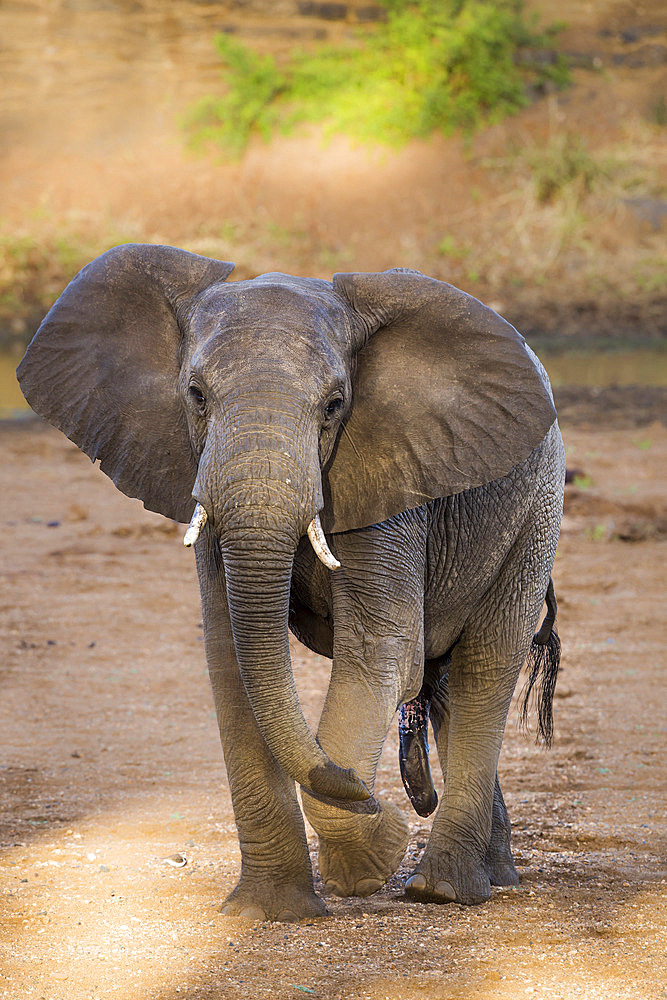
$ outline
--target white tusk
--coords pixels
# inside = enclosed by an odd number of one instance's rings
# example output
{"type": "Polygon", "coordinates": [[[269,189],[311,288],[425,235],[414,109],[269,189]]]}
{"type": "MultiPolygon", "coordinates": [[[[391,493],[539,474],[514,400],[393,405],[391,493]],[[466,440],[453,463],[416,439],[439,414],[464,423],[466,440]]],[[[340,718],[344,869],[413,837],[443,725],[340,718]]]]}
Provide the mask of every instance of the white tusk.
{"type": "Polygon", "coordinates": [[[197,541],[204,526],[207,520],[207,513],[201,504],[197,503],[189,526],[184,536],[183,543],[186,547],[190,547],[197,541]]]}
{"type": "Polygon", "coordinates": [[[307,533],[314,550],[316,554],[321,561],[328,569],[333,570],[340,568],[341,564],[334,556],[329,549],[321,524],[319,514],[317,514],[308,527],[307,533]]]}

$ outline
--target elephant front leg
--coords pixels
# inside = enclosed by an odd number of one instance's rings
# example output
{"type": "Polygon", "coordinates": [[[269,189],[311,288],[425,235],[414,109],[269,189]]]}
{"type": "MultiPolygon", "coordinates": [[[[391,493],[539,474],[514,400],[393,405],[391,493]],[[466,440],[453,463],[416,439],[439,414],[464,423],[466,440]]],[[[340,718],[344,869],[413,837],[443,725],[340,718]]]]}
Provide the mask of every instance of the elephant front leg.
{"type": "MultiPolygon", "coordinates": [[[[317,734],[322,747],[340,766],[353,766],[368,788],[374,790],[377,765],[390,723],[403,696],[418,692],[423,677],[423,550],[414,537],[421,525],[407,525],[407,529],[376,527],[336,540],[337,553],[343,564],[331,581],[334,609],[334,649],[332,675],[317,734]]],[[[341,803],[302,794],[306,815],[318,834],[320,870],[328,891],[341,896],[366,896],[378,890],[396,870],[405,854],[409,833],[406,820],[397,807],[375,795],[365,803],[341,803]]]]}
{"type": "MultiPolygon", "coordinates": [[[[367,896],[380,889],[396,870],[404,855],[408,841],[408,826],[399,808],[373,794],[368,801],[361,803],[342,803],[315,797],[303,791],[302,796],[305,813],[319,836],[319,866],[327,891],[339,896],[367,896]]],[[[338,762],[354,761],[356,770],[369,789],[374,789],[376,767],[387,731],[395,710],[393,687],[391,696],[382,690],[382,685],[358,679],[365,664],[359,661],[354,665],[349,654],[343,662],[335,656],[331,682],[318,732],[318,739],[329,755],[338,762]],[[340,678],[351,668],[358,677],[340,678]]],[[[381,655],[382,643],[376,651],[381,655]]]]}
{"type": "MultiPolygon", "coordinates": [[[[319,836],[319,866],[327,891],[339,896],[367,896],[380,889],[397,869],[407,848],[409,832],[405,818],[397,807],[375,795],[364,803],[343,803],[313,796],[302,790],[304,812],[319,836]]],[[[395,711],[394,679],[389,685],[370,680],[367,661],[354,657],[348,647],[344,659],[335,655],[330,686],[318,731],[318,740],[329,756],[344,767],[353,761],[356,770],[369,789],[374,790],[376,768],[384,740],[395,711]]],[[[379,642],[374,651],[390,668],[394,660],[393,653],[379,642]]]]}
{"type": "Polygon", "coordinates": [[[239,672],[232,638],[222,564],[208,538],[204,537],[196,546],[197,564],[201,591],[206,653],[241,852],[241,874],[238,884],[221,906],[221,913],[252,920],[276,920],[289,921],[326,915],[326,907],[314,891],[311,866],[302,814],[299,806],[294,782],[278,764],[268,750],[255,721],[239,672]]]}

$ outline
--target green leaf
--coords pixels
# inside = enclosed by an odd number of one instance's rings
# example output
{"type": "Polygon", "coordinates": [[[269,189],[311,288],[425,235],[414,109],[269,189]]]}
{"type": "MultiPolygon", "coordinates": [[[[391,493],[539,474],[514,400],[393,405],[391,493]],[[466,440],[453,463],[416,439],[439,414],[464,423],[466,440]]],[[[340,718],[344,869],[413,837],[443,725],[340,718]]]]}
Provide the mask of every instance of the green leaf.
{"type": "Polygon", "coordinates": [[[387,0],[387,21],[359,31],[353,43],[320,46],[315,52],[294,52],[289,62],[279,68],[271,55],[261,55],[226,35],[217,35],[216,44],[223,66],[224,93],[202,99],[192,108],[185,123],[195,144],[214,142],[231,155],[240,155],[253,134],[268,138],[277,131],[288,131],[301,122],[321,122],[326,132],[342,132],[363,141],[396,144],[440,130],[447,133],[459,127],[467,132],[516,110],[528,102],[527,87],[549,79],[566,83],[567,74],[553,50],[550,34],[537,32],[525,20],[520,0],[387,0]],[[551,58],[535,59],[535,51],[552,53],[551,58]]]}

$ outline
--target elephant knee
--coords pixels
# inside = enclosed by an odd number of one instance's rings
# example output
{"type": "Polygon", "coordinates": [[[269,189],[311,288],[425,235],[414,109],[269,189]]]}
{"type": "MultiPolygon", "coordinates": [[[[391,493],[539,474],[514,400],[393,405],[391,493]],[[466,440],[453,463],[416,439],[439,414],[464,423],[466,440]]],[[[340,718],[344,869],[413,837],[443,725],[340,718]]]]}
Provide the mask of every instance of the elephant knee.
{"type": "Polygon", "coordinates": [[[379,820],[381,813],[381,804],[373,797],[365,802],[355,803],[340,802],[312,795],[302,789],[302,800],[305,816],[320,838],[332,843],[345,841],[358,836],[360,831],[372,828],[379,820]]]}

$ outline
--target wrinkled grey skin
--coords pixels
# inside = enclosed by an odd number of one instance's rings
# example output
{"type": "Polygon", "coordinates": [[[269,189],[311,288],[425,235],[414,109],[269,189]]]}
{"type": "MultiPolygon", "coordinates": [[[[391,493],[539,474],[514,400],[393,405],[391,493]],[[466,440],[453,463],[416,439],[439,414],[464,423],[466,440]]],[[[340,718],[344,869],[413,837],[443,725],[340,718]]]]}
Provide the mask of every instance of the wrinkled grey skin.
{"type": "Polygon", "coordinates": [[[400,810],[374,794],[376,767],[396,707],[420,693],[426,665],[437,680],[448,664],[447,697],[431,705],[446,783],[426,850],[406,888],[413,899],[480,903],[489,897],[491,885],[517,882],[509,844],[509,823],[496,771],[510,699],[539,618],[555,553],[562,506],[564,456],[546,377],[539,363],[505,322],[456,289],[409,272],[342,277],[334,283],[276,275],[226,285],[227,266],[168,248],[132,247],[112,250],[77,277],[49,313],[18,371],[28,401],[94,457],[122,490],[172,517],[188,521],[196,498],[208,512],[208,522],[195,546],[207,657],[242,854],[241,875],[222,912],[255,919],[294,920],[327,912],[315,891],[295,780],[301,784],[304,811],[320,838],[320,870],[330,893],[366,896],[380,888],[401,863],[409,832],[400,810]],[[444,362],[401,393],[414,365],[393,369],[372,420],[365,415],[364,358],[380,351],[407,316],[407,342],[415,342],[451,309],[453,318],[440,339],[470,338],[486,324],[510,340],[523,375],[500,375],[499,410],[481,406],[459,430],[430,431],[431,409],[450,413],[453,427],[482,381],[486,346],[473,365],[465,342],[460,371],[444,362]],[[334,659],[331,679],[315,742],[302,717],[289,665],[288,625],[307,646],[334,659]],[[318,561],[304,533],[319,510],[340,569],[331,572],[318,561]],[[423,478],[451,445],[452,489],[423,478]],[[387,455],[398,455],[390,484],[383,478],[388,459],[373,465],[386,424],[387,455]],[[359,459],[360,467],[337,474],[335,465],[359,459]],[[479,454],[475,468],[463,468],[466,453],[479,454]],[[370,424],[372,442],[364,453],[364,426],[370,424]],[[497,413],[510,414],[501,435],[497,413]],[[408,426],[405,456],[398,437],[408,426]],[[400,507],[385,517],[388,502],[400,507]]]}

